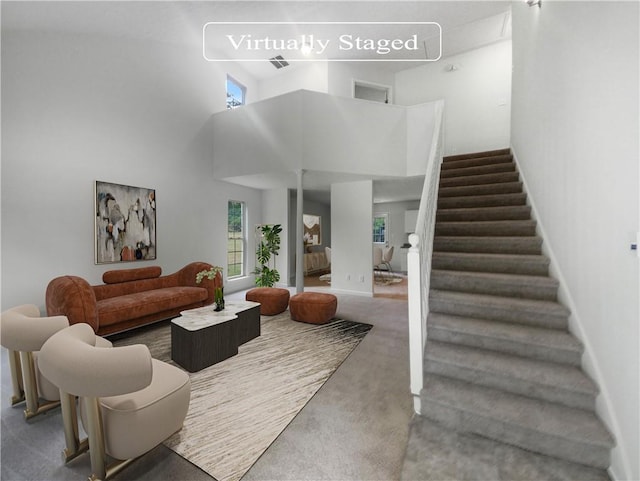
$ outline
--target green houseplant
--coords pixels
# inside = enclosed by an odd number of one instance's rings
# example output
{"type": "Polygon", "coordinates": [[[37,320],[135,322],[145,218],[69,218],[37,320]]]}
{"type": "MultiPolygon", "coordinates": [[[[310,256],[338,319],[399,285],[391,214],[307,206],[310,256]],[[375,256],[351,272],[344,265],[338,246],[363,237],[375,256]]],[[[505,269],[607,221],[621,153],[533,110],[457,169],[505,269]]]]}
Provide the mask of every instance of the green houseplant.
{"type": "Polygon", "coordinates": [[[280,274],[275,268],[275,257],[278,255],[281,241],[280,236],[282,229],[280,224],[272,225],[261,225],[257,227],[261,237],[256,249],[257,266],[253,273],[256,274],[256,285],[262,287],[272,287],[276,282],[280,280],[280,274]]]}

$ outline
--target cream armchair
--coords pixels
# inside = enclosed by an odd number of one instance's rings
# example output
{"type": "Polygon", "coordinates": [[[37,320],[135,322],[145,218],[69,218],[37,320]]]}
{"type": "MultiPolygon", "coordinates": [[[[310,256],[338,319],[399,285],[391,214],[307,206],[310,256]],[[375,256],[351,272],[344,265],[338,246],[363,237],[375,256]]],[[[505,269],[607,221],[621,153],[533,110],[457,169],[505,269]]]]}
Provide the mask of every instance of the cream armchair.
{"type": "Polygon", "coordinates": [[[40,309],[36,305],[24,304],[4,311],[0,316],[0,342],[8,351],[13,393],[11,400],[12,406],[26,400],[25,418],[29,419],[56,407],[60,404],[60,396],[58,388],[42,375],[38,367],[38,352],[46,340],[55,333],[68,326],[68,319],[64,316],[40,317],[40,309]]]}
{"type": "Polygon", "coordinates": [[[388,247],[382,247],[378,245],[373,245],[373,262],[374,270],[380,270],[384,266],[389,274],[393,273],[392,272],[391,265],[390,263],[392,259],[394,251],[394,246],[388,247]]]}
{"type": "MultiPolygon", "coordinates": [[[[70,412],[74,414],[64,417],[64,429],[66,445],[62,455],[66,463],[88,449],[87,439],[80,441],[76,414],[76,401],[74,396],[61,392],[58,387],[41,373],[39,352],[46,341],[53,335],[69,326],[67,316],[40,317],[40,311],[36,305],[24,304],[7,310],[0,315],[0,337],[2,346],[8,350],[8,354],[13,388],[12,406],[26,400],[25,418],[29,419],[57,407],[61,406],[63,412],[70,412]]],[[[113,343],[96,335],[95,342],[96,346],[102,348],[111,348],[113,343]]]]}
{"type": "MultiPolygon", "coordinates": [[[[103,349],[95,347],[96,336],[89,324],[79,323],[71,326],[53,335],[43,346],[40,355],[40,367],[44,375],[60,388],[60,392],[80,397],[80,412],[83,425],[88,435],[88,443],[94,480],[105,480],[116,474],[136,458],[155,447],[172,434],[181,429],[188,410],[190,398],[190,380],[185,372],[164,362],[153,359],[147,347],[143,345],[136,345],[103,349]],[[107,456],[114,458],[113,463],[107,464],[107,456]]],[[[66,424],[72,424],[75,413],[72,409],[62,409],[66,424]]]]}

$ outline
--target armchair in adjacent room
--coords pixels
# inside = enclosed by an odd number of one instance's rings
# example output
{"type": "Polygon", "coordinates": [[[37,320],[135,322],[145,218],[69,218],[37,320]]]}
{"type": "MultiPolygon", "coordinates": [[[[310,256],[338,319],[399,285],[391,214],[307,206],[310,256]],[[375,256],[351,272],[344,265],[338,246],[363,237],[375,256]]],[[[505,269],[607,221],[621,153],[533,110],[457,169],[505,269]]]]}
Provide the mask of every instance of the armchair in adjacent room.
{"type": "Polygon", "coordinates": [[[374,270],[380,270],[383,266],[387,272],[391,274],[392,272],[391,265],[390,263],[393,256],[394,246],[388,247],[382,247],[378,245],[373,245],[373,262],[374,270]]]}
{"type": "Polygon", "coordinates": [[[325,247],[325,254],[327,261],[327,263],[330,270],[331,267],[331,248],[329,247],[325,247]]]}

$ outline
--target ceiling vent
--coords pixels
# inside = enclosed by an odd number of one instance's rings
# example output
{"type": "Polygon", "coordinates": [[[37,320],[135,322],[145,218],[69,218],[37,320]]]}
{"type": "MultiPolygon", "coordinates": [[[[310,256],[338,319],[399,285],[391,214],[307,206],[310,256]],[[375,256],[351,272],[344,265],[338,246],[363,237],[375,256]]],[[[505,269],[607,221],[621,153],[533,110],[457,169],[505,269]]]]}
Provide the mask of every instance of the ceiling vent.
{"type": "Polygon", "coordinates": [[[273,64],[276,69],[280,69],[285,67],[289,65],[289,63],[280,55],[277,56],[269,59],[269,61],[273,64]]]}

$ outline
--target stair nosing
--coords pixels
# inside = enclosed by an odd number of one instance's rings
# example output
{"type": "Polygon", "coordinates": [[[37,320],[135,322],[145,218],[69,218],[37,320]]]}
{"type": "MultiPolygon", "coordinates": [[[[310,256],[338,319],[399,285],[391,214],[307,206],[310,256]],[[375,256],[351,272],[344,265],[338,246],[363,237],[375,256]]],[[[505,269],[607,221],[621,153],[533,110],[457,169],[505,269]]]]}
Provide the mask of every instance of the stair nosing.
{"type": "Polygon", "coordinates": [[[467,302],[474,301],[479,301],[483,304],[503,304],[515,303],[521,307],[534,309],[539,308],[546,307],[560,315],[569,315],[571,311],[558,302],[553,301],[530,299],[522,299],[503,296],[469,293],[464,293],[444,290],[432,289],[430,292],[430,301],[434,293],[437,299],[441,300],[445,300],[452,297],[457,298],[458,302],[466,300],[467,302]]]}
{"type": "Polygon", "coordinates": [[[458,333],[467,334],[471,336],[525,344],[535,347],[552,349],[582,355],[584,345],[567,331],[520,324],[515,324],[487,319],[432,312],[428,316],[428,328],[436,328],[458,333]],[[459,328],[460,324],[472,325],[471,331],[464,331],[459,328]],[[533,331],[534,335],[523,336],[516,331],[533,331]],[[537,339],[535,334],[544,334],[544,342],[537,339]],[[484,324],[480,333],[477,324],[484,324]]]}
{"type": "Polygon", "coordinates": [[[427,347],[425,351],[425,364],[432,361],[453,366],[474,372],[481,372],[515,382],[522,382],[548,389],[553,389],[558,392],[572,393],[578,396],[592,397],[594,402],[599,392],[597,386],[577,366],[518,356],[513,354],[486,350],[478,347],[452,344],[440,341],[427,341],[427,347]],[[523,376],[518,372],[518,368],[529,369],[529,377],[523,376]],[[493,370],[486,364],[489,357],[495,362],[493,370]],[[476,362],[472,363],[468,362],[468,357],[476,357],[476,362]],[[575,383],[569,387],[562,381],[575,383]],[[545,371],[542,376],[537,376],[537,372],[545,371]],[[447,355],[452,352],[455,359],[447,355]],[[443,356],[443,351],[449,352],[443,356]],[[550,374],[550,379],[544,376],[550,374]]]}
{"type": "Polygon", "coordinates": [[[486,163],[478,165],[470,165],[462,167],[449,167],[441,168],[440,180],[447,178],[457,178],[466,177],[474,175],[482,175],[492,173],[496,174],[499,173],[516,172],[517,168],[514,162],[510,161],[511,162],[504,162],[486,163]],[[487,170],[488,172],[477,174],[472,172],[475,170],[487,170]],[[460,175],[451,175],[451,173],[455,173],[460,175]]]}
{"type": "MultiPolygon", "coordinates": [[[[590,411],[570,407],[551,402],[511,393],[507,393],[493,388],[476,385],[434,374],[428,374],[423,392],[427,398],[431,395],[429,387],[429,378],[436,381],[456,384],[460,387],[464,387],[475,392],[475,396],[458,396],[454,399],[437,399],[431,398],[434,402],[443,403],[476,415],[487,416],[493,419],[497,419],[533,432],[541,432],[573,442],[586,443],[595,446],[610,449],[613,445],[613,439],[602,423],[595,414],[590,411]],[[526,425],[519,419],[513,416],[505,416],[506,410],[500,408],[501,416],[493,410],[498,410],[500,404],[504,404],[509,401],[523,405],[528,412],[539,412],[541,408],[548,411],[554,411],[558,418],[563,420],[572,417],[588,418],[590,431],[585,433],[583,428],[581,436],[578,435],[579,431],[563,428],[559,429],[559,423],[550,423],[548,419],[552,416],[541,417],[541,422],[536,424],[535,428],[526,425]],[[491,409],[484,408],[480,414],[465,402],[471,400],[476,401],[476,406],[479,399],[478,393],[484,397],[490,396],[494,392],[498,396],[491,404],[491,409]],[[595,429],[598,439],[593,439],[593,429],[595,429]],[[598,427],[593,426],[594,422],[598,427]]],[[[573,423],[569,425],[585,428],[584,420],[580,423],[573,423]]]]}
{"type": "Polygon", "coordinates": [[[486,151],[468,153],[460,154],[449,155],[444,157],[443,160],[445,162],[453,162],[457,160],[465,160],[483,158],[500,156],[507,155],[511,155],[510,148],[506,148],[498,149],[494,149],[486,151]]]}
{"type": "Polygon", "coordinates": [[[464,176],[439,178],[439,184],[441,188],[454,187],[468,187],[480,185],[487,185],[516,182],[519,182],[520,177],[518,171],[514,170],[509,172],[502,172],[479,174],[475,174],[464,176]],[[498,180],[495,182],[481,182],[484,180],[490,179],[493,177],[497,178],[504,177],[508,180],[498,180]],[[449,183],[455,183],[458,182],[466,182],[461,185],[445,185],[449,183]],[[515,179],[511,178],[515,176],[515,179]]]}
{"type": "Polygon", "coordinates": [[[559,287],[559,282],[554,278],[547,276],[541,276],[521,274],[501,273],[478,271],[462,271],[451,269],[443,269],[433,268],[431,274],[448,274],[457,275],[465,277],[478,277],[487,278],[493,280],[499,280],[508,281],[509,279],[513,282],[530,283],[536,285],[542,285],[545,287],[559,287]]]}

